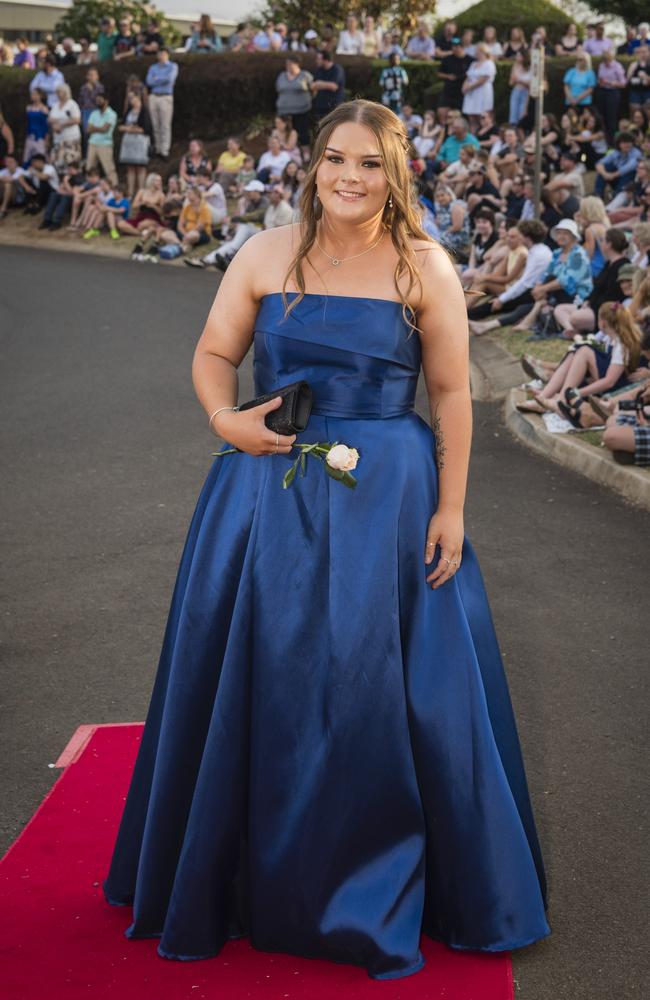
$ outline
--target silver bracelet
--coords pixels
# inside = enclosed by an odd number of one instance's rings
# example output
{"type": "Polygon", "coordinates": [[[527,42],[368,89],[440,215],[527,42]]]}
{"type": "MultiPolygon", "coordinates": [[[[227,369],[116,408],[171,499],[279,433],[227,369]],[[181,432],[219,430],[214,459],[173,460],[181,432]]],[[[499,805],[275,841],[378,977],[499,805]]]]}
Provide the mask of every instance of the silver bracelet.
{"type": "Polygon", "coordinates": [[[217,414],[223,410],[227,410],[238,411],[240,406],[223,406],[214,411],[214,412],[209,419],[209,427],[212,431],[212,420],[217,414]]]}

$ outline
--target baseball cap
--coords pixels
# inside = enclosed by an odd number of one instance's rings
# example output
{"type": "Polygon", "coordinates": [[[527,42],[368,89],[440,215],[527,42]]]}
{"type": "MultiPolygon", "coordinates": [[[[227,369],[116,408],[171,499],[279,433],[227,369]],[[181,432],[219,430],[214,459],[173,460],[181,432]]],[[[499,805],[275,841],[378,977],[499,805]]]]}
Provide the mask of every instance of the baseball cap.
{"type": "Polygon", "coordinates": [[[264,184],[260,181],[255,179],[248,182],[244,187],[244,191],[250,191],[263,192],[265,189],[264,184]]]}
{"type": "Polygon", "coordinates": [[[309,29],[305,32],[304,37],[306,40],[310,40],[318,37],[318,35],[316,31],[312,29],[309,29]]]}
{"type": "Polygon", "coordinates": [[[633,279],[640,268],[631,263],[625,264],[618,270],[617,281],[629,281],[633,279]]]}

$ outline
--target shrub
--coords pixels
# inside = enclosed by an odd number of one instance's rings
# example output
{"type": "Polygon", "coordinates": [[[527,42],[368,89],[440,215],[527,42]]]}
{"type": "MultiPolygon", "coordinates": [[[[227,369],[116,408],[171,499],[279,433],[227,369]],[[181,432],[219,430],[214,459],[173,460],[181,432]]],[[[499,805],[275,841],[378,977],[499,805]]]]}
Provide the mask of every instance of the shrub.
{"type": "Polygon", "coordinates": [[[513,26],[522,28],[529,42],[534,29],[541,25],[546,27],[550,41],[554,43],[559,41],[572,19],[560,9],[546,0],[528,0],[524,3],[513,0],[483,0],[471,7],[455,18],[459,31],[470,28],[475,29],[477,41],[482,37],[483,30],[486,26],[493,25],[500,40],[508,39],[513,26]]]}
{"type": "MultiPolygon", "coordinates": [[[[275,79],[284,66],[284,56],[279,53],[226,53],[213,56],[181,53],[171,56],[181,67],[175,91],[174,138],[179,141],[195,137],[210,140],[243,133],[251,121],[271,118],[275,110],[275,79]]],[[[15,134],[19,149],[23,142],[30,82],[35,71],[0,66],[0,108],[15,134]]],[[[363,97],[380,100],[379,75],[386,62],[358,57],[338,57],[346,72],[346,98],[363,97]]],[[[410,81],[406,99],[418,110],[436,106],[436,96],[441,86],[437,73],[438,64],[404,60],[410,81]]],[[[99,70],[111,104],[121,118],[127,78],[132,73],[144,78],[152,58],[100,63],[99,70]]],[[[545,62],[550,89],[545,102],[545,109],[561,115],[564,105],[562,77],[574,60],[568,58],[550,58],[545,62]]],[[[510,62],[498,62],[495,86],[495,108],[498,121],[506,121],[508,113],[510,62]]],[[[75,98],[85,77],[86,67],[64,67],[63,72],[75,98]]],[[[309,56],[304,59],[305,68],[314,70],[316,60],[309,56]]],[[[618,57],[625,65],[630,58],[618,57]]]]}

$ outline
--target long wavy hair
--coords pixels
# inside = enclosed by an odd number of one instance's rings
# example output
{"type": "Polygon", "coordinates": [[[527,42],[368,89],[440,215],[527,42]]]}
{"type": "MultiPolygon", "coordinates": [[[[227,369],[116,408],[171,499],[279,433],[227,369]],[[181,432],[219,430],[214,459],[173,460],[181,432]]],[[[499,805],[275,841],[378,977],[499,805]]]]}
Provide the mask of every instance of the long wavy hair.
{"type": "Polygon", "coordinates": [[[628,352],[628,362],[625,369],[629,372],[633,372],[638,368],[641,354],[642,331],[634,320],[629,310],[619,302],[607,301],[601,305],[598,315],[599,323],[605,322],[613,328],[617,336],[628,352]]]}
{"type": "Polygon", "coordinates": [[[283,283],[282,294],[286,317],[305,295],[303,264],[315,241],[318,220],[322,217],[322,205],[316,194],[316,173],[334,129],[342,123],[356,122],[369,128],[375,136],[382,159],[382,168],[389,185],[389,194],[382,213],[382,224],[389,232],[399,259],[394,274],[395,287],[402,304],[402,314],[412,333],[418,330],[415,311],[407,300],[414,286],[419,285],[421,299],[422,287],[414,251],[409,238],[415,238],[432,243],[437,243],[422,227],[417,189],[407,166],[411,145],[404,123],[392,110],[378,103],[363,99],[356,99],[338,105],[321,120],[316,136],[311,159],[298,205],[302,231],[301,242],[291,262],[283,283]],[[289,305],[286,294],[286,285],[291,276],[300,291],[289,305]],[[404,273],[409,275],[408,289],[403,295],[398,282],[404,273]],[[388,206],[392,194],[392,207],[388,206]]]}

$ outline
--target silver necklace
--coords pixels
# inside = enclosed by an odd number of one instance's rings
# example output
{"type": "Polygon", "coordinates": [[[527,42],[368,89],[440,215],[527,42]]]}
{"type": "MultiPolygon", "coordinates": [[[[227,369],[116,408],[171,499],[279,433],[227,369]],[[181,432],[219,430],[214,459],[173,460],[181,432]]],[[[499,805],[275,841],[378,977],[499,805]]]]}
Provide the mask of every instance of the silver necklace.
{"type": "Polygon", "coordinates": [[[352,255],[346,258],[331,257],[322,247],[318,240],[317,236],[314,237],[317,245],[320,250],[329,260],[332,266],[337,266],[342,263],[358,257],[372,250],[380,242],[384,235],[383,231],[377,240],[372,245],[356,255],[352,255]]]}

